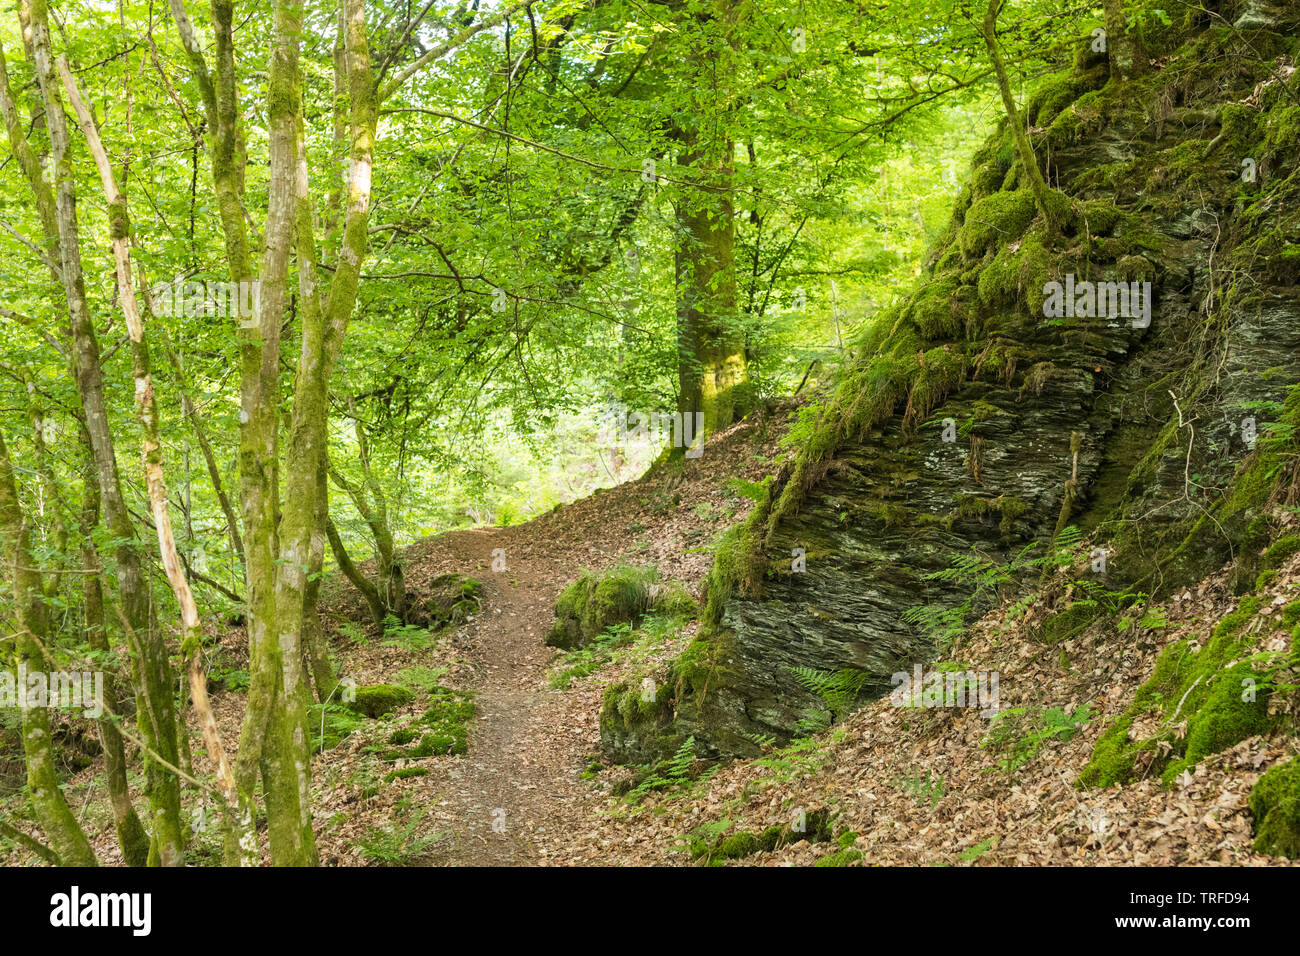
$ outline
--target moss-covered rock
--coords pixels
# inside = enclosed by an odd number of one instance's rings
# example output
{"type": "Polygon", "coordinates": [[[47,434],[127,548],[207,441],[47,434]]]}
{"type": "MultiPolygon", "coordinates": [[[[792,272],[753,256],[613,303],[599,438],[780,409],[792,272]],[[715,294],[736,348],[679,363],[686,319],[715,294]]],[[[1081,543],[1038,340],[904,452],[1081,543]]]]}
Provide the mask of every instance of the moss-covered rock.
{"type": "Polygon", "coordinates": [[[398,685],[381,684],[358,686],[355,691],[355,699],[344,704],[348,709],[370,718],[377,718],[391,713],[415,699],[415,692],[408,688],[398,685]]]}
{"type": "Polygon", "coordinates": [[[422,606],[422,619],[414,622],[431,629],[462,624],[480,609],[482,584],[474,578],[456,573],[449,573],[437,577],[427,586],[427,595],[422,606]]]}
{"type": "Polygon", "coordinates": [[[391,782],[402,779],[408,779],[425,776],[429,773],[428,768],[422,767],[405,767],[393,770],[384,775],[383,780],[386,782],[391,782]]]}
{"type": "MultiPolygon", "coordinates": [[[[1040,217],[1004,122],[973,159],[971,177],[914,293],[868,322],[830,402],[804,413],[791,435],[794,458],[773,478],[769,497],[717,547],[699,638],[665,676],[674,689],[672,726],[659,729],[713,753],[754,754],[754,738],[790,739],[812,698],[790,675],[796,668],[864,672],[863,698],[889,691],[889,674],[932,656],[934,640],[900,622],[914,606],[947,612],[966,603],[972,590],[934,576],[974,549],[1002,563],[1075,522],[1110,550],[1106,588],[1125,586],[1159,598],[1237,558],[1242,588],[1255,584],[1263,551],[1283,533],[1273,507],[1300,501],[1300,389],[1300,310],[1294,287],[1298,273],[1279,253],[1300,243],[1300,178],[1291,175],[1300,145],[1290,130],[1296,80],[1283,90],[1272,67],[1247,54],[1232,32],[1188,20],[1158,32],[1161,60],[1139,79],[1100,86],[1106,56],[1081,52],[1074,74],[1046,78],[1031,110],[1034,143],[1052,187],[1046,200],[1061,229],[1050,231],[1040,217]],[[1110,317],[1043,315],[1043,286],[1070,274],[1080,281],[1150,281],[1154,304],[1149,327],[1110,317]],[[1256,183],[1244,183],[1235,149],[1244,142],[1265,149],[1256,183]],[[944,418],[959,424],[958,442],[938,439],[944,418]],[[1259,441],[1243,438],[1242,419],[1257,418],[1259,441]],[[795,549],[806,555],[806,568],[791,568],[795,549]],[[993,511],[994,501],[1024,504],[993,511]]],[[[1116,722],[1098,745],[1088,776],[1101,783],[1164,770],[1259,725],[1259,701],[1231,701],[1230,682],[1249,678],[1233,669],[1249,656],[1244,646],[1219,659],[1214,642],[1167,651],[1139,708],[1116,722]],[[1186,725],[1187,737],[1149,726],[1169,719],[1190,689],[1174,725],[1186,725]]],[[[1063,639],[1085,621],[1074,611],[1050,622],[1046,640],[1063,639]]],[[[1300,10],[1286,11],[1287,28],[1300,27],[1300,10]]]]}
{"type": "Polygon", "coordinates": [[[621,623],[635,623],[651,606],[651,588],[656,576],[655,568],[620,566],[598,573],[584,571],[558,598],[556,606],[556,623],[548,634],[546,644],[569,651],[584,646],[610,626],[621,623]]]}
{"type": "Polygon", "coordinates": [[[1254,847],[1258,852],[1300,859],[1300,757],[1294,757],[1289,761],[1272,767],[1256,783],[1251,792],[1250,811],[1254,821],[1255,840],[1254,847]]]}
{"type": "MultiPolygon", "coordinates": [[[[722,838],[712,845],[705,839],[697,836],[689,841],[692,858],[703,861],[705,865],[715,865],[721,861],[741,859],[759,852],[768,852],[803,841],[821,843],[831,839],[834,825],[834,815],[828,808],[818,808],[805,813],[802,820],[786,825],[772,825],[760,831],[737,831],[722,838]]],[[[841,840],[841,848],[846,850],[852,841],[841,840]]]]}
{"type": "Polygon", "coordinates": [[[1011,243],[1020,238],[1035,215],[1036,209],[1032,193],[1026,189],[993,194],[975,202],[967,212],[956,242],[967,260],[979,258],[993,245],[1011,243]]]}
{"type": "Polygon", "coordinates": [[[463,754],[467,752],[468,728],[474,716],[475,708],[472,692],[438,686],[430,695],[430,706],[421,719],[431,732],[424,735],[417,746],[418,756],[449,754],[463,754]]]}
{"type": "Polygon", "coordinates": [[[1058,612],[1043,622],[1037,638],[1044,644],[1055,644],[1071,639],[1086,630],[1101,614],[1100,608],[1095,604],[1084,603],[1080,602],[1058,612]]]}
{"type": "Polygon", "coordinates": [[[1250,626],[1263,602],[1258,597],[1246,597],[1236,610],[1221,620],[1202,648],[1191,637],[1169,645],[1161,654],[1151,677],[1137,692],[1133,702],[1097,741],[1091,759],[1079,776],[1079,785],[1105,787],[1159,771],[1166,786],[1205,757],[1253,735],[1269,730],[1267,673],[1254,670],[1248,658],[1258,640],[1250,626]],[[1154,720],[1155,733],[1137,734],[1134,726],[1152,726],[1154,720]]]}
{"type": "Polygon", "coordinates": [[[673,726],[675,693],[673,687],[664,675],[646,672],[609,685],[604,692],[600,717],[601,745],[602,754],[612,762],[650,764],[676,750],[682,739],[673,726]]]}

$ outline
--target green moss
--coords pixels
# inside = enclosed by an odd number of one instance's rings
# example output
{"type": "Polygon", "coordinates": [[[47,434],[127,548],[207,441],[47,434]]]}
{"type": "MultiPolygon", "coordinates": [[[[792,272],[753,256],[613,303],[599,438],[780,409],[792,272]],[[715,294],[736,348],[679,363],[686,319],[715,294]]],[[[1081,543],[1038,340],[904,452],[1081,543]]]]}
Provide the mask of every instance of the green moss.
{"type": "Polygon", "coordinates": [[[909,301],[905,314],[927,341],[935,341],[957,338],[973,316],[968,287],[963,286],[957,276],[946,275],[925,283],[909,301]]]}
{"type": "Polygon", "coordinates": [[[694,617],[700,611],[697,603],[681,582],[673,580],[652,598],[652,608],[655,613],[676,620],[686,620],[694,617]]]}
{"type": "Polygon", "coordinates": [[[991,307],[1016,303],[1022,304],[1033,314],[1041,311],[1042,291],[1046,282],[1050,281],[1055,271],[1054,258],[1044,244],[1044,234],[1041,227],[1033,227],[1025,236],[1022,241],[1001,246],[993,260],[980,271],[977,281],[978,298],[983,305],[991,307]]]}
{"type": "Polygon", "coordinates": [[[987,162],[979,165],[972,170],[970,188],[973,196],[984,197],[999,190],[1007,172],[1007,168],[1003,168],[992,162],[987,162]]]}
{"type": "Polygon", "coordinates": [[[1280,568],[1291,557],[1300,551],[1300,535],[1293,534],[1278,538],[1273,544],[1269,546],[1262,559],[1262,567],[1267,570],[1272,570],[1280,568]]]}
{"type": "Polygon", "coordinates": [[[957,238],[960,249],[967,259],[979,258],[993,245],[1013,242],[1021,236],[1034,217],[1036,210],[1033,195],[1027,190],[995,193],[972,204],[957,238]]]}
{"type": "Polygon", "coordinates": [[[705,606],[701,619],[701,634],[706,635],[716,630],[720,625],[726,601],[735,590],[754,597],[761,591],[761,583],[766,564],[761,545],[764,525],[768,515],[767,499],[765,495],[744,521],[724,532],[720,537],[714,551],[714,560],[706,585],[705,606]]]}
{"type": "MultiPolygon", "coordinates": [[[[806,813],[802,830],[795,830],[793,826],[771,825],[760,832],[737,831],[722,839],[713,847],[702,838],[697,836],[691,839],[690,844],[692,856],[697,859],[703,857],[706,865],[722,860],[740,859],[761,852],[769,852],[800,841],[820,843],[831,839],[833,822],[831,813],[825,809],[817,809],[806,813]]],[[[860,851],[848,850],[853,840],[847,844],[840,840],[841,852],[857,853],[861,857],[860,851]]],[[[854,841],[857,834],[852,834],[854,841]]]]}
{"type": "Polygon", "coordinates": [[[412,756],[420,757],[447,754],[463,754],[467,752],[468,727],[474,716],[475,708],[472,692],[437,686],[430,694],[430,706],[421,719],[431,731],[424,735],[412,756]]]}
{"type": "Polygon", "coordinates": [[[1285,605],[1277,616],[1275,627],[1290,629],[1295,627],[1300,621],[1300,600],[1294,600],[1285,605]]]}
{"type": "Polygon", "coordinates": [[[1093,88],[1095,81],[1090,75],[1057,74],[1045,80],[1029,98],[1026,103],[1025,110],[1029,125],[1041,127],[1050,125],[1060,112],[1075,101],[1085,92],[1093,88]]]}
{"type": "Polygon", "coordinates": [[[429,619],[428,627],[435,628],[462,624],[480,609],[482,584],[474,578],[456,573],[448,573],[434,578],[425,589],[428,596],[424,603],[424,609],[429,619]]]}
{"type": "Polygon", "coordinates": [[[1262,156],[1262,151],[1255,149],[1259,144],[1258,122],[1260,115],[1258,111],[1249,107],[1234,103],[1228,103],[1223,106],[1220,116],[1220,139],[1218,148],[1235,162],[1242,158],[1254,156],[1258,153],[1262,156]]]}
{"type": "Polygon", "coordinates": [[[385,782],[392,782],[396,780],[426,776],[429,772],[427,768],[421,767],[407,767],[399,769],[392,770],[383,777],[385,782]]]}
{"type": "Polygon", "coordinates": [[[750,855],[758,851],[757,841],[754,833],[744,831],[740,831],[722,840],[715,851],[717,856],[728,859],[735,859],[750,855]]]}
{"type": "Polygon", "coordinates": [[[669,755],[681,744],[682,735],[676,734],[673,726],[675,695],[671,682],[652,672],[632,674],[624,680],[609,685],[604,692],[599,720],[603,752],[612,760],[636,759],[652,762],[669,755]]]}
{"type": "Polygon", "coordinates": [[[689,691],[698,701],[707,695],[709,688],[718,684],[722,672],[728,667],[734,643],[730,635],[725,633],[696,637],[673,663],[671,672],[682,693],[689,691]]]}
{"type": "Polygon", "coordinates": [[[377,718],[393,712],[415,699],[415,693],[408,688],[397,685],[380,684],[356,687],[355,700],[345,703],[348,709],[370,718],[377,718]]]}
{"type": "Polygon", "coordinates": [[[108,205],[110,238],[115,239],[124,239],[130,237],[130,219],[125,199],[121,199],[108,205]]]}
{"type": "Polygon", "coordinates": [[[1102,613],[1096,604],[1076,603],[1049,618],[1043,623],[1039,635],[1040,641],[1045,644],[1057,644],[1075,637],[1088,628],[1102,613]]]}
{"type": "Polygon", "coordinates": [[[1288,105],[1269,111],[1265,128],[1264,151],[1270,154],[1293,150],[1300,145],[1300,106],[1288,105]]]}
{"type": "Polygon", "coordinates": [[[402,745],[410,742],[415,739],[418,735],[416,731],[408,729],[400,729],[393,732],[389,737],[387,743],[394,745],[402,745]]]}
{"type": "MultiPolygon", "coordinates": [[[[1184,756],[1167,767],[1163,775],[1164,783],[1171,783],[1186,769],[1194,766],[1206,757],[1219,752],[1249,737],[1267,732],[1272,723],[1268,710],[1268,694],[1255,687],[1267,676],[1254,670],[1248,662],[1211,674],[1212,690],[1188,717],[1184,756]]],[[[1205,672],[1204,665],[1197,670],[1205,672]]]]}
{"type": "Polygon", "coordinates": [[[983,497],[975,495],[966,495],[959,498],[955,511],[955,517],[984,519],[996,515],[999,519],[999,529],[1004,537],[1010,537],[1014,529],[1014,522],[1029,511],[1029,505],[1018,497],[1005,495],[994,498],[983,497]]]}
{"type": "Polygon", "coordinates": [[[556,623],[548,634],[546,644],[568,650],[584,646],[610,626],[621,623],[635,623],[650,608],[650,588],[657,575],[653,567],[618,566],[601,573],[584,571],[559,597],[556,604],[556,623]]]}
{"type": "Polygon", "coordinates": [[[918,361],[919,369],[912,382],[903,419],[903,430],[909,431],[925,420],[947,394],[960,385],[966,375],[966,358],[962,353],[948,346],[940,346],[922,353],[918,361]]]}
{"type": "Polygon", "coordinates": [[[1249,804],[1256,836],[1253,847],[1257,852],[1300,859],[1300,757],[1294,757],[1289,761],[1270,768],[1256,783],[1252,790],[1249,804]]]}
{"type": "Polygon", "coordinates": [[[1162,778],[1166,786],[1202,759],[1269,728],[1267,675],[1255,671],[1246,658],[1259,638],[1245,631],[1263,603],[1260,597],[1244,597],[1236,609],[1221,620],[1204,646],[1198,649],[1194,638],[1177,641],[1164,649],[1150,678],[1138,691],[1132,704],[1098,740],[1091,759],[1078,778],[1081,786],[1104,786],[1131,781],[1137,772],[1139,756],[1150,754],[1142,773],[1163,769],[1162,778]],[[1152,738],[1134,739],[1129,734],[1137,719],[1155,716],[1161,730],[1152,738]],[[1175,726],[1185,721],[1185,733],[1175,733],[1175,726]]]}
{"type": "Polygon", "coordinates": [[[814,867],[831,867],[835,868],[852,866],[860,862],[863,857],[862,851],[855,849],[841,849],[818,860],[814,863],[814,867]]]}
{"type": "Polygon", "coordinates": [[[1109,234],[1121,220],[1122,214],[1112,199],[1103,199],[1081,203],[1080,218],[1085,223],[1090,234],[1095,236],[1109,234]]]}

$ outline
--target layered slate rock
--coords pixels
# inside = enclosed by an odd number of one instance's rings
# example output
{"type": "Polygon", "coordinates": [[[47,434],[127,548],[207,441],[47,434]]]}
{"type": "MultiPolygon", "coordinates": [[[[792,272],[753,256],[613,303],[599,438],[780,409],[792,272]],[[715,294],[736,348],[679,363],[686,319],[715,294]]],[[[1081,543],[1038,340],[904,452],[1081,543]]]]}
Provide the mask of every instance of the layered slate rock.
{"type": "MultiPolygon", "coordinates": [[[[605,753],[614,759],[649,760],[691,736],[705,754],[753,754],[764,739],[789,740],[816,699],[796,676],[799,669],[860,672],[863,700],[890,690],[890,675],[934,658],[935,642],[902,619],[912,607],[953,608],[971,591],[930,577],[973,549],[1001,563],[1072,524],[1095,534],[1109,554],[1103,583],[1160,592],[1212,569],[1268,536],[1266,506],[1276,496],[1277,464],[1252,442],[1277,420],[1289,387],[1300,381],[1300,177],[1299,74],[1278,67],[1293,53],[1296,13],[1274,14],[1270,26],[1245,35],[1189,24],[1162,37],[1170,56],[1137,83],[1111,83],[1085,50],[1072,72],[1046,82],[1027,107],[1035,148],[1068,212],[1065,229],[1052,235],[1035,207],[1005,127],[973,160],[971,180],[917,290],[903,305],[879,317],[818,425],[797,437],[803,453],[774,480],[769,500],[724,542],[716,559],[701,636],[666,673],[642,675],[609,690],[601,723],[605,753]],[[1148,316],[1044,315],[1046,283],[1150,283],[1154,306],[1148,316]],[[1241,176],[1245,157],[1261,172],[1253,182],[1241,176]],[[648,678],[654,693],[633,694],[648,678]]],[[[1044,641],[1064,632],[1044,627],[1044,641]]]]}

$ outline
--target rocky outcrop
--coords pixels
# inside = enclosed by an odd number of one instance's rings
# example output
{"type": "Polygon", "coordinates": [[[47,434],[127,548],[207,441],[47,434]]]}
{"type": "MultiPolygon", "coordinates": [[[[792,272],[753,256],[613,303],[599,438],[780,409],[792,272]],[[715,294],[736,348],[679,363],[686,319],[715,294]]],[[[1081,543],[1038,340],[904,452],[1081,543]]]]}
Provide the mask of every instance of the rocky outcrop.
{"type": "Polygon", "coordinates": [[[1191,20],[1145,39],[1158,66],[1134,83],[1111,83],[1085,50],[1072,70],[1046,82],[1026,106],[1035,149],[1068,211],[1066,229],[1053,235],[1037,212],[1005,128],[976,156],[967,188],[915,294],[878,320],[818,424],[795,438],[803,452],[771,485],[769,500],[719,548],[700,637],[655,685],[655,695],[642,706],[616,706],[634,687],[612,688],[601,728],[609,756],[643,760],[691,735],[705,754],[749,754],[765,739],[789,739],[816,698],[798,677],[798,669],[860,672],[863,698],[887,692],[892,674],[935,657],[935,640],[903,617],[911,608],[953,609],[971,597],[972,587],[932,578],[975,548],[999,564],[1075,524],[1107,551],[1102,584],[1160,593],[1268,540],[1267,504],[1291,478],[1294,440],[1283,402],[1300,377],[1300,182],[1300,75],[1290,69],[1299,14],[1269,9],[1247,34],[1191,20]],[[1053,281],[1074,294],[1074,310],[1051,298],[1053,281]],[[1086,297],[1090,282],[1110,307],[1104,315],[1086,297]],[[1116,315],[1122,290],[1134,293],[1127,314],[1116,315]]]}

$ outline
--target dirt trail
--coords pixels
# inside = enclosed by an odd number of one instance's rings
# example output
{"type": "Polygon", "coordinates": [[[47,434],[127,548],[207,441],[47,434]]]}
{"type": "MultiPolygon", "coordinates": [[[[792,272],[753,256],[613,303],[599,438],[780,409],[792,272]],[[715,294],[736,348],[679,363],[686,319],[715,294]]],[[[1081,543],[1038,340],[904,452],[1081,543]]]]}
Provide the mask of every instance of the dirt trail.
{"type": "MultiPolygon", "coordinates": [[[[345,658],[345,670],[361,683],[387,682],[403,667],[454,662],[443,683],[474,692],[476,709],[466,755],[421,760],[428,773],[384,784],[375,797],[359,799],[346,777],[364,763],[360,751],[369,741],[352,741],[322,756],[317,778],[336,766],[343,786],[329,786],[319,814],[347,818],[347,823],[322,835],[326,860],[351,864],[367,862],[355,851],[355,838],[370,827],[422,811],[420,832],[441,834],[420,863],[461,866],[617,863],[652,850],[608,817],[610,774],[584,781],[583,772],[600,747],[599,713],[603,688],[631,664],[615,662],[559,691],[550,686],[550,674],[559,654],[544,644],[559,593],[585,569],[603,569],[618,563],[655,564],[661,579],[675,578],[698,592],[709,563],[708,543],[747,512],[751,504],[725,484],[733,476],[757,480],[770,469],[779,430],[746,422],[711,440],[701,460],[599,493],[521,525],[453,532],[413,544],[405,553],[407,587],[417,594],[436,576],[454,571],[482,582],[481,611],[466,624],[443,635],[435,659],[388,647],[350,645],[336,635],[335,647],[345,658]],[[504,570],[494,570],[494,558],[504,556],[504,570]]],[[[357,619],[365,614],[357,594],[347,587],[335,600],[335,616],[357,619]]],[[[665,660],[675,648],[669,642],[660,651],[665,660]]]]}
{"type": "Polygon", "coordinates": [[[491,567],[493,549],[505,548],[506,570],[478,575],[484,586],[481,614],[461,634],[472,673],[477,706],[469,753],[461,760],[443,761],[443,773],[430,778],[435,817],[449,821],[449,837],[431,861],[448,865],[526,865],[545,861],[546,823],[554,816],[556,802],[580,801],[579,791],[591,789],[578,779],[584,756],[584,734],[566,733],[564,696],[547,689],[547,667],[555,653],[543,643],[551,622],[555,597],[566,582],[562,569],[536,553],[518,567],[510,566],[510,532],[487,530],[450,535],[434,543],[435,550],[445,551],[448,562],[466,567],[491,567]]]}

